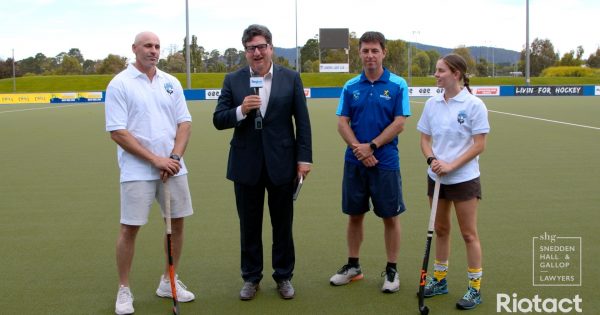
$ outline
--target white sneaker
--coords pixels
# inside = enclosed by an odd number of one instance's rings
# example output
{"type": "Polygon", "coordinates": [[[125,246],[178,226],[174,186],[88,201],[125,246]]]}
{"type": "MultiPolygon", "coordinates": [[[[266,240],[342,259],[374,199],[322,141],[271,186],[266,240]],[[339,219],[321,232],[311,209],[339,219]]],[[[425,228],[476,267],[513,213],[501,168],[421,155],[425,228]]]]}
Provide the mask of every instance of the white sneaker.
{"type": "Polygon", "coordinates": [[[115,305],[115,312],[117,315],[132,314],[134,313],[133,302],[134,299],[129,287],[126,287],[122,285],[119,288],[115,305]]]}
{"type": "MultiPolygon", "coordinates": [[[[176,293],[178,302],[189,302],[195,300],[195,295],[191,292],[187,290],[187,288],[178,277],[178,275],[175,276],[176,282],[176,293]]],[[[156,291],[156,293],[159,297],[172,298],[173,296],[171,291],[170,280],[169,278],[165,278],[162,274],[159,285],[156,291]]]]}
{"type": "Polygon", "coordinates": [[[387,269],[382,273],[382,277],[384,277],[384,283],[381,290],[385,293],[390,293],[397,292],[399,289],[399,276],[396,270],[391,268],[387,269]]]}
{"type": "Polygon", "coordinates": [[[330,284],[337,286],[344,285],[357,280],[363,279],[363,275],[360,266],[356,267],[352,267],[348,265],[343,265],[330,279],[330,284]]]}

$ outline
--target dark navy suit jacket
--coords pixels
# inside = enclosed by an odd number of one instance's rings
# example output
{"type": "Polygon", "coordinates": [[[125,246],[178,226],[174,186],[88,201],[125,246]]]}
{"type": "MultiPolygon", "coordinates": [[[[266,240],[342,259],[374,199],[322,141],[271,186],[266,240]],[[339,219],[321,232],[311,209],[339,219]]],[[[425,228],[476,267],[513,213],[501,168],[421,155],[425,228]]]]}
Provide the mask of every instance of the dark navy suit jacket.
{"type": "Polygon", "coordinates": [[[226,75],[213,117],[213,124],[218,130],[234,128],[233,136],[231,140],[227,172],[227,178],[237,183],[248,185],[256,185],[265,167],[272,184],[279,185],[291,182],[296,176],[297,162],[312,162],[311,126],[303,86],[299,73],[274,64],[271,90],[266,112],[263,119],[263,130],[256,130],[254,125],[256,111],[252,111],[246,118],[237,123],[236,109],[247,95],[254,94],[249,84],[250,74],[249,66],[226,75]]]}

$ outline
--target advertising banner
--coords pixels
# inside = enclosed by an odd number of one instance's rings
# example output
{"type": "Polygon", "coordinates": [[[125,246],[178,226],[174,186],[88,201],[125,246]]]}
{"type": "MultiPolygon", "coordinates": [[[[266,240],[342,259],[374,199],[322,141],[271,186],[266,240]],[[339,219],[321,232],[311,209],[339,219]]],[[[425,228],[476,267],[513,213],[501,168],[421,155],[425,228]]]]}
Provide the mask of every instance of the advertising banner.
{"type": "Polygon", "coordinates": [[[322,72],[334,72],[345,73],[349,73],[349,64],[345,64],[341,63],[339,64],[335,64],[331,63],[333,64],[320,64],[320,68],[319,71],[322,72]]]}
{"type": "Polygon", "coordinates": [[[600,96],[600,86],[595,86],[595,94],[596,96],[600,96]]]}
{"type": "Polygon", "coordinates": [[[100,91],[96,91],[94,92],[78,92],[77,95],[77,102],[101,102],[103,101],[102,96],[102,92],[100,91]]]}
{"type": "Polygon", "coordinates": [[[473,95],[480,96],[499,96],[500,94],[500,87],[498,86],[478,86],[474,87],[471,87],[473,95]]]}
{"type": "Polygon", "coordinates": [[[517,96],[578,96],[583,95],[584,86],[515,86],[514,95],[517,96]]]}
{"type": "Polygon", "coordinates": [[[0,94],[0,104],[37,104],[50,103],[50,100],[53,94],[47,93],[27,93],[23,94],[0,94]]]}
{"type": "Polygon", "coordinates": [[[434,96],[434,95],[443,93],[444,89],[443,88],[431,87],[410,87],[409,90],[409,96],[411,97],[416,96],[429,97],[434,96]]]}
{"type": "Polygon", "coordinates": [[[64,93],[52,93],[52,97],[51,98],[50,103],[66,103],[77,102],[78,100],[78,93],[74,92],[68,92],[64,93]]]}
{"type": "Polygon", "coordinates": [[[205,90],[205,99],[208,100],[216,100],[220,96],[221,90],[219,89],[209,89],[205,90]]]}
{"type": "Polygon", "coordinates": [[[311,98],[311,89],[309,88],[304,88],[304,93],[306,98],[311,98]]]}

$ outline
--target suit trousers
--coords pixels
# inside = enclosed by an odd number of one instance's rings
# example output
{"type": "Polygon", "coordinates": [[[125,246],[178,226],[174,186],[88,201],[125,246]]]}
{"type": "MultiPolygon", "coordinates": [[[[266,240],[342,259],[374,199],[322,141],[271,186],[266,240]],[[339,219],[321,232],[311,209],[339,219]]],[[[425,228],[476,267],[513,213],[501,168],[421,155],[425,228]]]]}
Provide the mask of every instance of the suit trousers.
{"type": "Polygon", "coordinates": [[[269,178],[264,164],[260,180],[256,185],[246,185],[234,182],[237,209],[240,223],[241,263],[241,271],[242,277],[246,282],[259,283],[263,276],[263,253],[262,232],[263,214],[265,195],[265,189],[268,193],[268,203],[272,229],[272,267],[274,271],[272,277],[277,282],[292,279],[295,262],[295,254],[292,229],[293,217],[293,181],[282,185],[274,185],[269,178]]]}

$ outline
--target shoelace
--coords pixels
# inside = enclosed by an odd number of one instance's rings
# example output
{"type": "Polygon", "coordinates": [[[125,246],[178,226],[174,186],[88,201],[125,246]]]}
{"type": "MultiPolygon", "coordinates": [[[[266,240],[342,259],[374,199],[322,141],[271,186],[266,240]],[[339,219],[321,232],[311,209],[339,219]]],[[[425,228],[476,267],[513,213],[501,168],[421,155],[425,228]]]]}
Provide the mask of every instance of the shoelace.
{"type": "Polygon", "coordinates": [[[131,292],[129,290],[121,289],[123,290],[119,290],[118,296],[118,300],[121,301],[131,298],[132,298],[131,292]]]}
{"type": "Polygon", "coordinates": [[[425,287],[428,288],[434,287],[438,282],[435,277],[429,277],[428,275],[427,280],[425,287]]]}
{"type": "Polygon", "coordinates": [[[337,273],[340,274],[347,274],[348,272],[351,267],[348,265],[344,265],[343,267],[339,269],[337,273]]]}
{"type": "Polygon", "coordinates": [[[182,281],[177,278],[176,282],[178,286],[179,287],[180,287],[187,290],[187,286],[184,285],[182,281]]]}
{"type": "Polygon", "coordinates": [[[387,276],[387,280],[390,282],[393,282],[395,277],[396,271],[392,270],[387,270],[382,272],[381,277],[383,277],[387,276]]]}
{"type": "Polygon", "coordinates": [[[280,288],[287,290],[288,289],[291,287],[291,282],[289,281],[281,281],[280,284],[280,288]]]}
{"type": "Polygon", "coordinates": [[[477,290],[473,288],[469,288],[465,295],[464,295],[463,299],[467,300],[471,300],[475,298],[476,297],[478,292],[477,290]]]}

